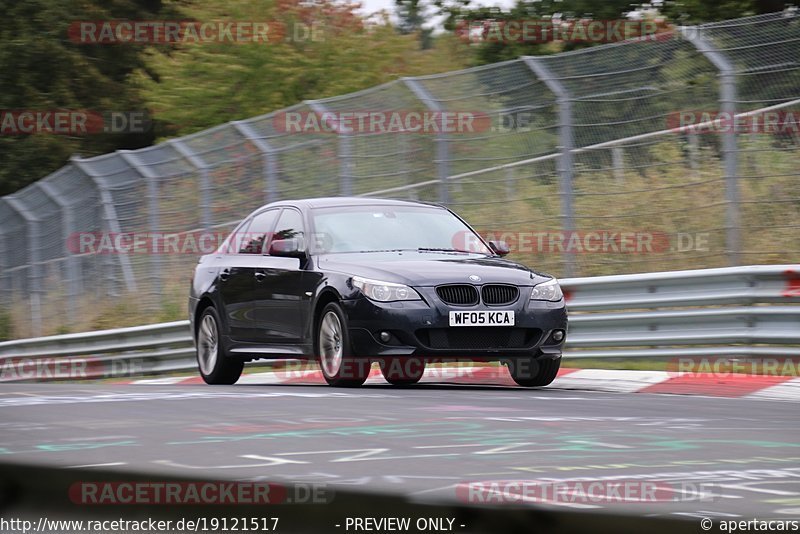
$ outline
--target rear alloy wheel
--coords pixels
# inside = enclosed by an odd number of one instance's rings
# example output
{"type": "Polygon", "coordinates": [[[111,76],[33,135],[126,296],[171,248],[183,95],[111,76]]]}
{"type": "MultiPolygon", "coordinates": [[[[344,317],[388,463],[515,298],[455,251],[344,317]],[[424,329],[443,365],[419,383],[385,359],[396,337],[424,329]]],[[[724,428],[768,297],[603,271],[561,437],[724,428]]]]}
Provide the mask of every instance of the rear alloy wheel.
{"type": "Polygon", "coordinates": [[[417,383],[423,376],[425,369],[425,360],[414,357],[401,358],[397,357],[395,358],[386,358],[380,361],[381,371],[386,381],[393,385],[399,386],[412,385],[417,383]]]}
{"type": "Polygon", "coordinates": [[[344,313],[338,303],[332,302],[323,307],[317,330],[316,343],[322,374],[329,385],[339,387],[356,387],[362,385],[369,376],[370,364],[369,359],[360,359],[353,357],[344,313]]]}
{"type": "Polygon", "coordinates": [[[223,345],[219,327],[220,323],[218,314],[213,306],[209,306],[202,313],[198,323],[196,343],[197,358],[200,375],[207,384],[218,385],[230,385],[235,383],[241,375],[245,363],[228,357],[223,345]]]}
{"type": "Polygon", "coordinates": [[[549,385],[556,377],[560,367],[561,358],[555,359],[538,359],[530,357],[511,359],[508,363],[509,371],[512,378],[518,385],[525,387],[540,387],[549,385]]]}

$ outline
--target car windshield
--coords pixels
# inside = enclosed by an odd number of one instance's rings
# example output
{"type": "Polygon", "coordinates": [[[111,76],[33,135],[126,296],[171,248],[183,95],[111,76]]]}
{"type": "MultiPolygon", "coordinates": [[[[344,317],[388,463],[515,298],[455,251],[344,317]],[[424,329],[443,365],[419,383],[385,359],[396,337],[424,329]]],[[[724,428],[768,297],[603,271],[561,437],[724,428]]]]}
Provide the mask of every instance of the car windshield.
{"type": "Polygon", "coordinates": [[[375,205],[370,206],[319,208],[312,211],[315,236],[313,245],[317,253],[339,253],[412,250],[427,252],[469,252],[483,254],[492,253],[478,236],[458,218],[445,209],[435,207],[394,205],[375,205]]]}

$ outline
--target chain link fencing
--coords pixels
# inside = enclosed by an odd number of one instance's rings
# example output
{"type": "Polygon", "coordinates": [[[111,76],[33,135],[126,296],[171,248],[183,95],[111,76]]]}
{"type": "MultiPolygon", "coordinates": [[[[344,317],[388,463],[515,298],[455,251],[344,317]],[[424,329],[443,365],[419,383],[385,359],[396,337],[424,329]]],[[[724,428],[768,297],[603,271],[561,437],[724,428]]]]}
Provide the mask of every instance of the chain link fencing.
{"type": "Polygon", "coordinates": [[[800,17],[796,10],[673,30],[664,34],[547,56],[528,57],[456,72],[403,79],[348,95],[304,103],[252,119],[233,122],[144,149],[84,159],[75,156],[66,167],[16,193],[0,199],[0,289],[5,315],[11,318],[14,338],[182,318],[190,277],[196,258],[220,240],[188,239],[197,236],[222,236],[254,208],[277,199],[348,195],[441,201],[462,215],[484,236],[507,240],[512,250],[511,258],[560,276],[584,276],[771,263],[794,263],[798,258],[800,130],[800,17]],[[292,120],[377,112],[384,114],[466,114],[481,123],[453,131],[390,129],[384,131],[353,129],[333,120],[322,128],[288,128],[292,120]],[[178,240],[157,253],[120,252],[112,238],[139,235],[178,240]],[[743,124],[741,130],[726,119],[736,113],[743,124]],[[94,240],[87,251],[83,239],[94,240]]]}

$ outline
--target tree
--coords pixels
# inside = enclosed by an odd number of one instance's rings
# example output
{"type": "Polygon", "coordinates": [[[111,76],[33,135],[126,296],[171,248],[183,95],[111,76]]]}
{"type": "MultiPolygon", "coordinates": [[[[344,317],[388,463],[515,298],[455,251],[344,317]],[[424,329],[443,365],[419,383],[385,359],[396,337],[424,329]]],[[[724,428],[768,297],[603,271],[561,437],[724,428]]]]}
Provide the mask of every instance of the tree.
{"type": "Polygon", "coordinates": [[[278,37],[266,43],[229,44],[223,43],[181,45],[170,51],[151,50],[148,54],[148,70],[141,69],[136,81],[160,122],[159,137],[183,135],[235,119],[243,119],[286,107],[308,99],[317,99],[360,90],[404,76],[444,71],[467,64],[460,48],[455,46],[451,36],[443,36],[431,50],[420,50],[413,35],[401,35],[388,19],[367,23],[357,13],[356,6],[325,0],[303,5],[296,0],[282,0],[268,5],[256,0],[230,0],[224,5],[212,0],[198,0],[186,14],[204,20],[224,19],[269,21],[270,26],[278,30],[278,37]]]}
{"type": "MultiPolygon", "coordinates": [[[[633,2],[627,0],[518,0],[514,6],[505,10],[495,7],[473,6],[470,0],[434,0],[439,14],[445,17],[445,28],[464,37],[463,29],[479,21],[493,21],[492,24],[501,25],[513,21],[551,19],[555,18],[566,21],[583,19],[606,20],[624,19],[637,10],[643,16],[661,16],[667,18],[659,32],[665,30],[668,24],[695,24],[783,10],[784,0],[722,0],[716,3],[705,0],[664,0],[662,4],[633,2]]],[[[548,43],[529,41],[513,41],[495,39],[472,44],[475,60],[479,65],[517,58],[522,55],[539,55],[582,48],[598,44],[589,42],[570,42],[548,43]]]]}
{"type": "Polygon", "coordinates": [[[399,18],[398,30],[404,34],[409,34],[414,33],[420,30],[424,21],[423,12],[425,8],[419,0],[395,0],[397,10],[397,14],[399,18]]]}
{"type": "MultiPolygon", "coordinates": [[[[67,0],[52,2],[48,0],[28,0],[24,2],[0,0],[0,9],[4,14],[0,27],[0,110],[89,110],[98,112],[143,110],[144,104],[127,82],[130,72],[143,66],[142,48],[136,46],[79,44],[68,39],[70,24],[74,21],[117,19],[152,19],[165,16],[160,0],[93,0],[89,1],[67,0]]],[[[0,194],[8,194],[54,171],[66,163],[72,154],[92,155],[111,151],[118,148],[135,148],[151,144],[153,132],[141,134],[121,135],[105,134],[87,135],[82,137],[41,133],[26,135],[0,135],[0,194]]]]}
{"type": "Polygon", "coordinates": [[[398,30],[403,34],[417,34],[420,43],[420,47],[424,50],[429,49],[432,45],[432,29],[423,27],[426,12],[429,11],[429,6],[419,0],[395,0],[399,19],[398,30]]]}
{"type": "Polygon", "coordinates": [[[787,3],[783,0],[722,0],[715,2],[710,2],[706,0],[667,0],[664,5],[663,12],[669,19],[681,24],[696,24],[724,20],[758,14],[781,11],[787,3]]]}

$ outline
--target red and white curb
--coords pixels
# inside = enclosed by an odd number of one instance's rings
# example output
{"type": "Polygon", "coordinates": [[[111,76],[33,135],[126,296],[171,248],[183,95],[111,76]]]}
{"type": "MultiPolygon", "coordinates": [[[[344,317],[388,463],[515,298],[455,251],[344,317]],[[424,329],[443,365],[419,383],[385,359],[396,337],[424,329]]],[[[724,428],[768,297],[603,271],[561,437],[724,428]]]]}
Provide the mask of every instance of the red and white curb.
{"type": "MultiPolygon", "coordinates": [[[[788,376],[729,374],[724,375],[654,371],[579,369],[564,368],[550,387],[563,389],[628,393],[649,393],[694,395],[772,400],[800,400],[800,378],[788,376]]],[[[515,386],[505,367],[460,367],[456,368],[427,368],[420,383],[515,386]]],[[[244,374],[236,384],[263,385],[316,385],[325,383],[320,370],[274,370],[273,371],[244,374]]],[[[180,377],[141,379],[126,383],[148,385],[203,384],[200,376],[180,377]]],[[[377,368],[373,368],[366,384],[386,384],[377,368]]]]}

